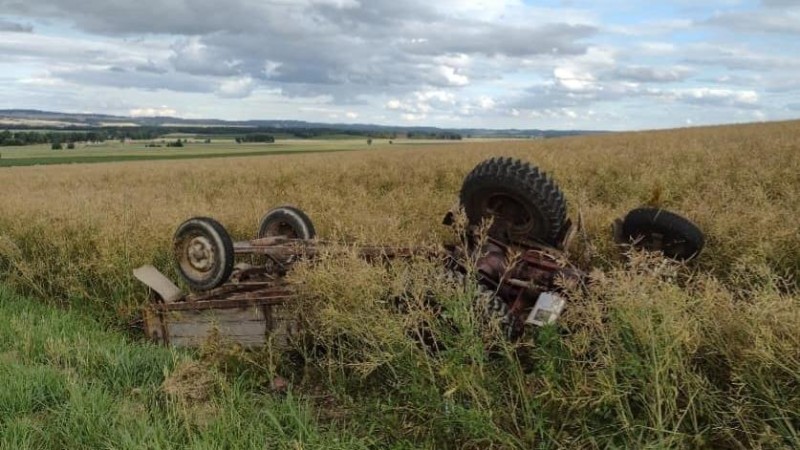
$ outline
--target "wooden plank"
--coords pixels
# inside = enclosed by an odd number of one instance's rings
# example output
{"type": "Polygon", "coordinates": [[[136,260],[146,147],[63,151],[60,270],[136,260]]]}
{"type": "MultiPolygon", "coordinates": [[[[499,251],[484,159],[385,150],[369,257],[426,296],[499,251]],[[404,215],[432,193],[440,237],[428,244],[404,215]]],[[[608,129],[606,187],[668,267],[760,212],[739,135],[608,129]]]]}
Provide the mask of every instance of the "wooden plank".
{"type": "Polygon", "coordinates": [[[267,323],[263,307],[253,306],[245,308],[194,310],[187,310],[178,312],[172,311],[164,314],[171,344],[178,347],[196,347],[202,345],[212,333],[217,333],[222,340],[237,343],[245,347],[260,347],[264,345],[267,328],[267,323]]]}
{"type": "Polygon", "coordinates": [[[252,306],[257,306],[275,304],[282,304],[295,298],[295,294],[289,294],[285,295],[278,293],[263,294],[256,292],[251,293],[241,294],[242,297],[231,295],[227,298],[190,302],[183,302],[168,304],[154,304],[153,307],[160,310],[165,311],[197,310],[206,309],[217,309],[238,308],[252,306]]]}
{"type": "Polygon", "coordinates": [[[224,323],[235,322],[233,323],[252,321],[265,321],[263,307],[254,306],[243,308],[217,309],[191,310],[169,311],[164,313],[165,320],[171,323],[188,322],[198,323],[205,322],[217,322],[224,323]]]}
{"type": "Polygon", "coordinates": [[[194,323],[189,321],[184,323],[172,323],[168,324],[168,330],[171,340],[177,337],[194,336],[207,336],[211,331],[216,330],[223,336],[245,336],[254,335],[261,336],[262,340],[266,335],[267,331],[266,322],[219,323],[208,322],[194,323]]]}
{"type": "MultiPolygon", "coordinates": [[[[166,321],[171,344],[178,347],[196,347],[202,345],[212,333],[217,334],[224,341],[232,342],[250,348],[263,346],[267,332],[267,325],[262,308],[250,308],[243,310],[227,310],[185,311],[178,314],[179,321],[166,321]]],[[[175,319],[176,313],[170,313],[171,317],[175,319]]]]}

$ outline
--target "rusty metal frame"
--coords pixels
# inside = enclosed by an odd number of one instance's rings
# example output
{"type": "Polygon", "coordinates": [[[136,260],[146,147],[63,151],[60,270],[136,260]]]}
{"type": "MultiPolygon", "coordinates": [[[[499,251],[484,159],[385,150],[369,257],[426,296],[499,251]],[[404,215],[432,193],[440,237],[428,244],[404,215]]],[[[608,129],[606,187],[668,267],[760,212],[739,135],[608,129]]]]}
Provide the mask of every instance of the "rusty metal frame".
{"type": "MultiPolygon", "coordinates": [[[[263,255],[277,265],[252,266],[244,265],[236,270],[226,284],[210,291],[187,294],[171,302],[155,302],[145,311],[145,328],[150,335],[166,343],[170,342],[167,313],[183,311],[225,310],[252,307],[264,307],[264,317],[268,317],[269,307],[286,304],[297,297],[297,289],[283,277],[295,262],[305,259],[314,259],[327,252],[353,252],[368,260],[411,258],[417,256],[440,260],[452,268],[466,273],[470,271],[461,261],[473,260],[479,281],[493,286],[498,294],[509,306],[511,313],[520,318],[514,322],[521,326],[541,293],[558,288],[559,280],[565,279],[583,281],[586,275],[568,263],[561,249],[533,243],[518,246],[508,245],[490,237],[482,239],[471,237],[463,247],[449,246],[439,248],[376,246],[370,245],[343,247],[321,240],[300,240],[277,236],[234,243],[234,255],[263,255]]],[[[563,245],[572,235],[569,228],[562,233],[563,245]]],[[[473,227],[468,232],[468,236],[475,236],[476,231],[473,227]]]]}

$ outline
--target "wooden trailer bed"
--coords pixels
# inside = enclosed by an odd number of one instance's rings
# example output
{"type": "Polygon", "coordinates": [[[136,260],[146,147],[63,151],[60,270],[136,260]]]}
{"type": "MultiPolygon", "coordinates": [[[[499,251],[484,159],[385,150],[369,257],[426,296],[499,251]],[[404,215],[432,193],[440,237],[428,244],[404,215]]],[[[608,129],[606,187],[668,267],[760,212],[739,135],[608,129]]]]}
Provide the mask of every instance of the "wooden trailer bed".
{"type": "Polygon", "coordinates": [[[179,288],[150,265],[134,271],[136,277],[152,289],[154,301],[144,309],[144,330],[153,341],[178,347],[199,347],[211,337],[247,348],[258,348],[268,344],[281,348],[288,346],[291,335],[297,331],[298,321],[286,302],[295,297],[291,287],[283,281],[232,282],[211,291],[200,294],[182,294],[179,288]]]}

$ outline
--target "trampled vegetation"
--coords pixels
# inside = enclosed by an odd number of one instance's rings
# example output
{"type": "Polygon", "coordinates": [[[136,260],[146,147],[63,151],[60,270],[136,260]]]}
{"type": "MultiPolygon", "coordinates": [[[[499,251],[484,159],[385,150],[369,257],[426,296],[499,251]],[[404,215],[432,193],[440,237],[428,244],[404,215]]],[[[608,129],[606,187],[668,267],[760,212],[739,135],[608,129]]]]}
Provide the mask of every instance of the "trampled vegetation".
{"type": "Polygon", "coordinates": [[[13,406],[2,410],[2,440],[39,446],[132,446],[147,438],[161,447],[224,445],[245,442],[254,447],[550,448],[796,448],[800,439],[800,224],[800,129],[797,122],[611,135],[552,140],[469,143],[394,151],[0,169],[5,199],[0,205],[0,273],[8,287],[61,308],[70,306],[82,312],[64,316],[3,294],[1,331],[8,380],[32,373],[15,387],[13,406]],[[145,299],[145,291],[130,275],[132,268],[149,262],[173,276],[169,243],[175,226],[190,215],[216,216],[238,238],[252,237],[261,214],[276,204],[298,204],[314,219],[320,236],[345,241],[433,245],[453,237],[440,223],[441,215],[455,203],[464,174],[483,158],[499,155],[521,157],[552,174],[566,193],[572,217],[582,216],[584,229],[570,250],[573,261],[585,268],[595,267],[595,284],[589,293],[575,293],[559,326],[530,333],[520,342],[508,344],[493,325],[480,321],[471,305],[475,286],[453,285],[429,262],[373,266],[354,258],[330,259],[298,271],[308,303],[301,305],[308,331],[293,354],[228,352],[213,341],[201,354],[175,353],[128,341],[100,328],[126,328],[145,299]],[[688,216],[707,232],[708,243],[703,256],[689,266],[677,266],[643,255],[621,259],[609,236],[609,223],[628,209],[645,204],[658,204],[688,216]],[[134,393],[143,400],[132,407],[147,412],[141,421],[118,420],[107,437],[82,435],[77,406],[122,409],[114,400],[134,393]],[[170,385],[190,366],[200,386],[213,385],[197,400],[175,400],[170,385]],[[445,348],[433,354],[420,344],[414,331],[424,324],[445,348]],[[426,299],[433,296],[448,310],[448,322],[436,321],[426,299]],[[105,338],[63,337],[68,327],[92,328],[105,338]],[[290,382],[289,395],[271,392],[270,384],[277,374],[290,382]],[[117,345],[116,363],[84,356],[117,345]],[[29,319],[42,314],[42,336],[31,334],[29,319]],[[404,293],[409,311],[397,312],[390,299],[404,293]],[[102,371],[117,364],[127,376],[108,376],[102,371]]]}

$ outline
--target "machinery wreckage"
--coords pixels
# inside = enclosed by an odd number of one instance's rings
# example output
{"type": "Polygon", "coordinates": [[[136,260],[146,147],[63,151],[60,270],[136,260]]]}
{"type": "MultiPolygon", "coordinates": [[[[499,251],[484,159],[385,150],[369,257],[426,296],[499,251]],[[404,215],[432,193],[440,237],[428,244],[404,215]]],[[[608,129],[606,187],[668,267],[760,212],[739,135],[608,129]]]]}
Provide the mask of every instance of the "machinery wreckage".
{"type": "MultiPolygon", "coordinates": [[[[312,222],[304,212],[290,205],[271,209],[261,220],[256,239],[235,243],[220,223],[208,217],[196,217],[181,223],[174,236],[174,253],[180,275],[193,292],[186,294],[151,265],[135,269],[134,275],[151,289],[153,301],[145,308],[144,319],[145,331],[153,340],[177,346],[200,346],[213,331],[222,338],[246,347],[261,347],[270,339],[273,344],[285,345],[298,327],[296,312],[286,306],[299,295],[296,286],[285,277],[297,261],[315,259],[331,245],[318,239],[312,222]],[[262,255],[263,265],[236,264],[236,257],[246,255],[262,255]]],[[[465,245],[442,246],[439,250],[382,246],[363,246],[355,248],[359,255],[369,260],[406,258],[426,256],[439,261],[460,280],[469,274],[490,298],[486,308],[501,321],[509,338],[513,339],[522,334],[525,326],[540,326],[555,322],[566,305],[569,295],[563,286],[588,281],[587,274],[569,263],[564,252],[575,233],[575,227],[567,217],[564,195],[553,179],[533,165],[512,158],[492,158],[477,165],[465,178],[460,193],[460,202],[468,221],[465,245]],[[481,225],[489,223],[489,228],[480,233],[481,225]]],[[[665,257],[686,261],[696,257],[705,245],[702,232],[688,220],[662,208],[635,208],[614,224],[615,241],[643,249],[662,252],[665,257]]],[[[452,212],[445,216],[444,225],[453,225],[454,216],[452,212]]]]}

